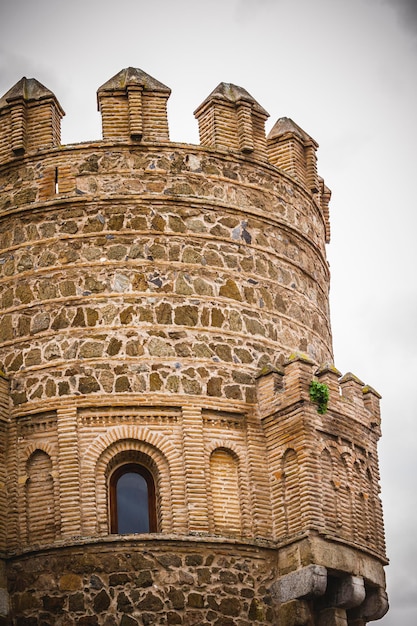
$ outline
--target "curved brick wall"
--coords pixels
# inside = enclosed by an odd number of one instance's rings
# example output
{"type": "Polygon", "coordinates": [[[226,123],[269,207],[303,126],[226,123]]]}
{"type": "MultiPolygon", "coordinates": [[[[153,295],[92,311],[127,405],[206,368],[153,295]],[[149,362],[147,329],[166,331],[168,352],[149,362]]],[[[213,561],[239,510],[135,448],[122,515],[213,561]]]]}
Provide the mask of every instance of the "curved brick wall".
{"type": "Polygon", "coordinates": [[[93,145],[74,148],[14,168],[13,189],[3,197],[3,211],[10,215],[0,223],[2,327],[0,361],[5,372],[13,373],[12,396],[16,404],[77,394],[104,393],[158,393],[204,395],[253,402],[253,375],[263,366],[280,362],[295,349],[307,352],[317,362],[332,360],[328,302],[328,271],[324,253],[324,222],[316,206],[304,191],[275,169],[189,146],[122,147],[93,145]],[[40,181],[55,167],[60,175],[61,161],[71,173],[72,194],[59,194],[45,203],[39,202],[40,181]]]}

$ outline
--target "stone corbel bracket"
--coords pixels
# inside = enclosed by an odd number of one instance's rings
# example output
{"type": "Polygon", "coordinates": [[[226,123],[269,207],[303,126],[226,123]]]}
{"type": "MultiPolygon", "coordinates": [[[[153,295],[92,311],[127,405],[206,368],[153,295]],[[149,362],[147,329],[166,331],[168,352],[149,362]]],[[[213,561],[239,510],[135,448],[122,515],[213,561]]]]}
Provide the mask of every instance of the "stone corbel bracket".
{"type": "Polygon", "coordinates": [[[270,590],[272,598],[276,604],[280,624],[287,626],[308,626],[313,623],[311,608],[313,601],[319,612],[319,619],[318,626],[363,626],[369,621],[380,619],[388,610],[387,596],[381,587],[367,589],[363,577],[346,574],[338,576],[330,575],[326,567],[313,564],[282,576],[271,585],[270,590]]]}

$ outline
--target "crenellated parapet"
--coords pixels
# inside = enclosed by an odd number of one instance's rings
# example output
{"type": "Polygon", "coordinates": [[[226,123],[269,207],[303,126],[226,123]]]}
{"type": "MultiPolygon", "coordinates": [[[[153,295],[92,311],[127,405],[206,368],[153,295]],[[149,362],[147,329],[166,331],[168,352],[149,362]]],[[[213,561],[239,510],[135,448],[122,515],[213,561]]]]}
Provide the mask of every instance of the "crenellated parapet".
{"type": "Polygon", "coordinates": [[[298,402],[309,400],[309,384],[314,379],[328,386],[329,392],[329,398],[327,414],[333,413],[356,421],[364,426],[373,430],[380,436],[380,409],[379,404],[380,394],[353,374],[349,372],[343,376],[337,368],[331,363],[326,363],[318,367],[305,353],[293,353],[284,364],[282,368],[273,368],[267,367],[258,373],[258,386],[259,408],[262,418],[267,417],[277,411],[282,411],[286,410],[298,402]]]}
{"type": "MultiPolygon", "coordinates": [[[[313,195],[325,219],[328,239],[328,201],[331,194],[317,174],[316,155],[317,143],[288,117],[279,119],[266,139],[265,123],[270,114],[243,88],[229,83],[220,83],[193,113],[198,121],[201,147],[238,154],[243,158],[249,158],[262,164],[276,167],[290,176],[309,194],[313,195]]],[[[60,125],[64,112],[55,95],[35,79],[23,78],[0,99],[0,165],[14,162],[16,158],[31,155],[43,151],[60,150],[54,153],[53,165],[31,177],[37,182],[37,193],[27,193],[27,201],[31,203],[53,197],[57,194],[77,194],[70,154],[62,151],[60,143],[60,125]]],[[[169,143],[169,131],[167,115],[167,102],[172,90],[140,69],[130,67],[122,70],[101,86],[97,92],[98,109],[102,117],[102,141],[132,145],[169,143]]]]}

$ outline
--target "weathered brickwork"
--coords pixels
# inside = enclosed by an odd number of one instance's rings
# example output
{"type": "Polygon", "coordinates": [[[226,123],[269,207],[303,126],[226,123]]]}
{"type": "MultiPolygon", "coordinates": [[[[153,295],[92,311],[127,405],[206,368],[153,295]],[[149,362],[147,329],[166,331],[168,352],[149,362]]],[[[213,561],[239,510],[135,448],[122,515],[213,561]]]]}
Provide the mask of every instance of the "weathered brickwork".
{"type": "Polygon", "coordinates": [[[103,141],[60,147],[61,107],[53,94],[34,79],[21,79],[0,101],[0,623],[8,626],[190,624],[225,626],[345,624],[363,626],[387,611],[383,566],[386,562],[376,446],[380,435],[379,394],[350,374],[343,376],[334,368],[328,299],[329,273],[325,245],[330,236],[328,205],[331,193],[317,173],[316,142],[287,117],[278,121],[267,138],[263,127],[269,114],[242,87],[221,83],[195,111],[202,143],[198,146],[170,142],[166,106],[171,89],[139,70],[128,67],[99,88],[97,96],[103,123],[103,141]],[[113,532],[112,483],[116,470],[132,466],[143,468],[154,482],[155,533],[119,535],[113,532]],[[312,379],[328,386],[328,411],[320,415],[308,392],[312,379]]]}

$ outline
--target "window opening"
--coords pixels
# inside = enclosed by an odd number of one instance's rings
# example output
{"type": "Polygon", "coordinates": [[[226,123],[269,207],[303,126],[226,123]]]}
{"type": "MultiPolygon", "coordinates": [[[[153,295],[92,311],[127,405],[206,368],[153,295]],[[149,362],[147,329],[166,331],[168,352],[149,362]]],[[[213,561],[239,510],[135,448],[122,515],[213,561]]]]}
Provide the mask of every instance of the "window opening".
{"type": "Polygon", "coordinates": [[[121,466],[114,471],[110,479],[110,502],[111,532],[119,534],[141,533],[156,532],[156,509],[154,480],[150,472],[143,466],[131,463],[121,466]]]}

